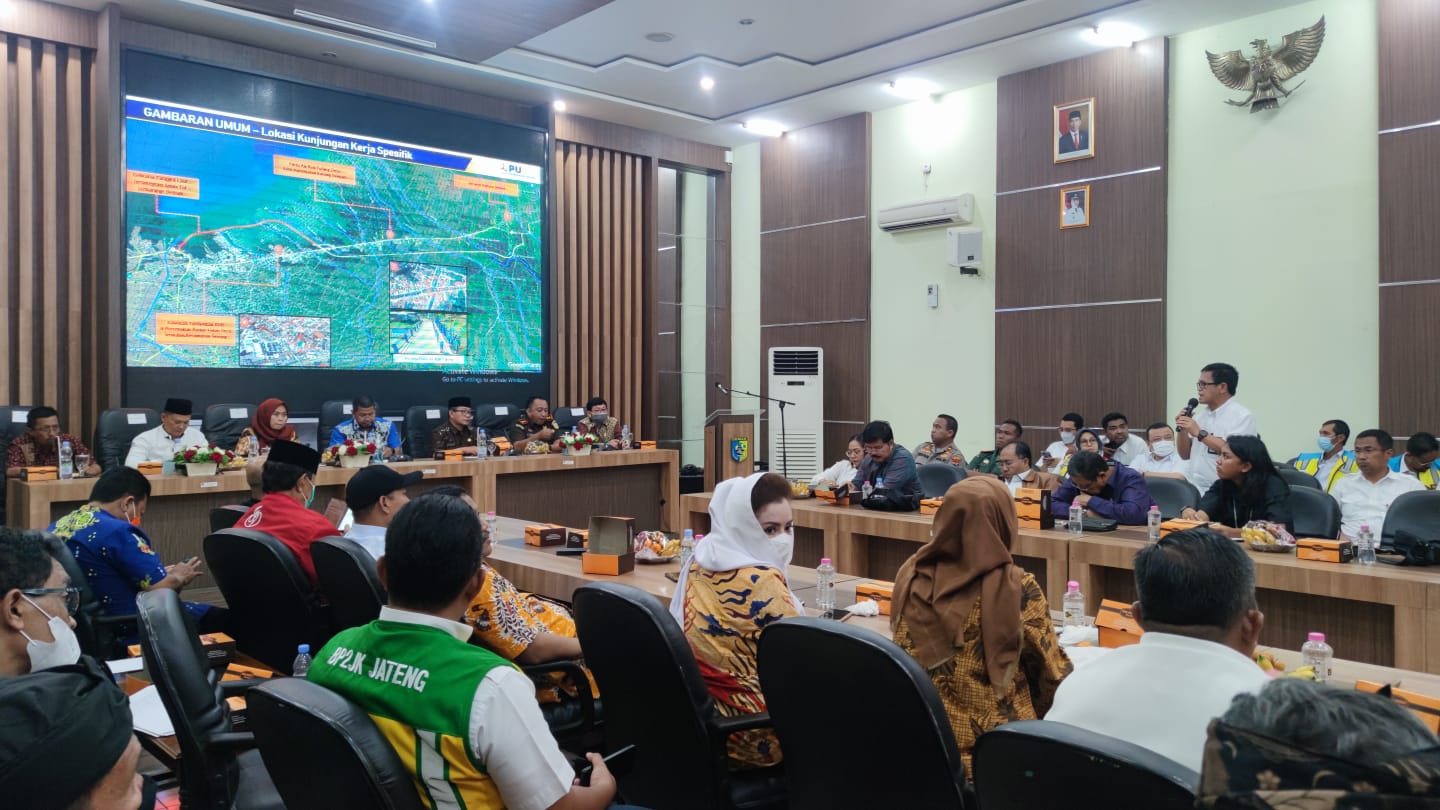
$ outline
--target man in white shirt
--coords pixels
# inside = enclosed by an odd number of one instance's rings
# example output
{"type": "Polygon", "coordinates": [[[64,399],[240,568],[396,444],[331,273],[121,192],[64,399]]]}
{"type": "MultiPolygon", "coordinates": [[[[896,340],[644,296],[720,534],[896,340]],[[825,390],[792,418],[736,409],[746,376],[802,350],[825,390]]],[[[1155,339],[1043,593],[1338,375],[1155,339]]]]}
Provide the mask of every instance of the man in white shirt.
{"type": "Polygon", "coordinates": [[[1032,451],[1028,444],[1022,441],[1013,441],[999,451],[999,461],[1002,479],[1013,496],[1022,488],[1047,490],[1053,492],[1059,489],[1061,483],[1058,477],[1032,468],[1032,451]]]}
{"type": "Polygon", "coordinates": [[[1416,479],[1391,470],[1389,463],[1394,454],[1394,440],[1388,432],[1378,429],[1364,430],[1357,436],[1354,453],[1359,474],[1342,477],[1336,484],[1331,494],[1340,505],[1342,517],[1341,537],[1354,540],[1363,525],[1369,527],[1377,544],[1380,540],[1386,515],[1393,501],[1404,493],[1423,490],[1424,486],[1416,479]]]}
{"type": "Polygon", "coordinates": [[[1190,463],[1190,479],[1203,494],[1217,478],[1215,467],[1226,438],[1233,435],[1259,435],[1258,427],[1250,410],[1234,399],[1238,383],[1238,371],[1227,363],[1213,363],[1203,367],[1197,385],[1197,401],[1206,408],[1192,415],[1185,408],[1176,418],[1178,453],[1190,463]]]}
{"type": "Polygon", "coordinates": [[[1060,684],[1046,720],[1066,723],[1137,744],[1199,772],[1210,721],[1225,712],[1236,694],[1256,692],[1270,680],[1252,658],[1265,618],[1256,606],[1254,565],[1246,551],[1229,538],[1203,527],[1171,534],[1138,550],[1133,563],[1139,600],[1131,607],[1144,632],[1138,644],[1118,648],[1077,669],[1060,684]]]}
{"type": "Polygon", "coordinates": [[[1176,452],[1173,429],[1166,423],[1158,422],[1149,426],[1146,431],[1147,449],[1133,458],[1129,465],[1136,471],[1149,476],[1185,479],[1188,465],[1176,452]]]}
{"type": "Polygon", "coordinates": [[[1059,440],[1050,444],[1043,452],[1036,466],[1040,469],[1047,472],[1054,472],[1060,465],[1063,459],[1077,451],[1075,444],[1079,432],[1084,426],[1084,417],[1072,411],[1062,416],[1058,424],[1059,440]]]}
{"type": "Polygon", "coordinates": [[[409,500],[406,488],[420,481],[424,473],[417,471],[402,475],[388,466],[372,464],[357,471],[346,486],[346,503],[355,519],[345,535],[363,547],[377,560],[384,556],[387,529],[394,516],[409,500]]]}
{"type": "Polygon", "coordinates": [[[210,444],[199,430],[190,425],[193,406],[190,399],[169,398],[160,413],[160,425],[137,435],[133,440],[125,460],[125,466],[138,469],[139,464],[146,461],[157,462],[171,461],[178,450],[198,445],[207,446],[210,444]]]}
{"type": "Polygon", "coordinates": [[[1400,457],[1392,459],[1390,465],[1392,470],[1417,480],[1428,490],[1435,490],[1440,482],[1440,444],[1434,435],[1427,432],[1416,432],[1409,437],[1405,451],[1400,457]]]}
{"type": "Polygon", "coordinates": [[[1147,443],[1139,437],[1131,434],[1128,428],[1128,419],[1123,413],[1113,412],[1106,415],[1101,423],[1111,449],[1111,458],[1115,461],[1132,467],[1132,460],[1145,453],[1147,449],[1147,443]]]}

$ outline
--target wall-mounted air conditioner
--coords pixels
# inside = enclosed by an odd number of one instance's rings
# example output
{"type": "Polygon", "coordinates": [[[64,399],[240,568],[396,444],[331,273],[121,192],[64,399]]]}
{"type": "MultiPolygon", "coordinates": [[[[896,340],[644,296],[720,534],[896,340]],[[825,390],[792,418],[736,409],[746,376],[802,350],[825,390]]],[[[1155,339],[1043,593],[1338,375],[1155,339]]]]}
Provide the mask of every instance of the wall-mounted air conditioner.
{"type": "Polygon", "coordinates": [[[970,224],[973,218],[974,198],[970,193],[961,195],[937,198],[882,208],[877,213],[876,218],[880,229],[889,232],[894,232],[934,227],[970,224]]]}

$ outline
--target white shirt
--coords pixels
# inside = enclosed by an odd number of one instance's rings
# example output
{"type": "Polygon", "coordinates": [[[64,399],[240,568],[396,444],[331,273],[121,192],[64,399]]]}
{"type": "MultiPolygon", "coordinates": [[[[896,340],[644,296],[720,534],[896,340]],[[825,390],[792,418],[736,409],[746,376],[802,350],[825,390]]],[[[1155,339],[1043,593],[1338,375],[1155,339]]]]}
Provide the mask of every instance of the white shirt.
{"type": "Polygon", "coordinates": [[[201,431],[188,425],[178,441],[167,434],[161,424],[153,428],[138,434],[133,440],[125,460],[125,465],[136,469],[140,463],[148,461],[171,461],[178,450],[198,445],[205,446],[210,445],[201,431]]]}
{"type": "Polygon", "coordinates": [[[1012,495],[1013,498],[1020,488],[1034,488],[1034,481],[1029,479],[1034,479],[1037,470],[1033,467],[1021,474],[1013,476],[1004,480],[1012,495]]]}
{"type": "Polygon", "coordinates": [[[1381,537],[1386,513],[1396,498],[1407,492],[1424,490],[1424,486],[1416,479],[1390,470],[1385,478],[1373,484],[1361,474],[1346,476],[1337,481],[1330,495],[1339,503],[1342,515],[1341,533],[1350,538],[1357,538],[1361,525],[1369,525],[1377,544],[1381,537]]]}
{"type": "Polygon", "coordinates": [[[1209,722],[1225,712],[1236,694],[1259,691],[1270,679],[1253,660],[1222,644],[1183,636],[1147,631],[1137,644],[1119,648],[1074,671],[1062,681],[1045,720],[1062,722],[1137,744],[1200,772],[1209,722]]]}
{"type": "Polygon", "coordinates": [[[810,486],[818,486],[825,481],[831,481],[838,485],[851,482],[857,469],[848,459],[844,458],[831,467],[818,474],[810,479],[810,486]]]}
{"type": "MultiPolygon", "coordinates": [[[[1341,448],[1333,457],[1326,459],[1323,454],[1319,460],[1317,466],[1314,476],[1321,486],[1322,490],[1328,485],[1330,474],[1336,465],[1346,460],[1345,452],[1341,448]]],[[[1337,479],[1336,486],[1340,483],[1337,479]]]]}
{"type": "Polygon", "coordinates": [[[1113,460],[1133,467],[1132,460],[1148,453],[1148,446],[1144,440],[1132,433],[1127,436],[1126,440],[1113,454],[1113,460]]]}
{"type": "Polygon", "coordinates": [[[354,523],[350,527],[344,536],[353,540],[367,551],[378,561],[385,553],[385,541],[387,529],[383,527],[354,523]]]}
{"type": "Polygon", "coordinates": [[[1048,468],[1040,467],[1037,460],[1036,468],[1046,472],[1053,472],[1059,465],[1061,461],[1070,451],[1066,444],[1060,441],[1055,441],[1045,449],[1044,454],[1049,455],[1051,459],[1051,463],[1048,468]]]}
{"type": "Polygon", "coordinates": [[[1148,448],[1127,464],[1134,470],[1143,474],[1160,473],[1188,473],[1188,463],[1179,456],[1178,452],[1173,452],[1166,458],[1157,460],[1148,448]]]}
{"type": "MultiPolygon", "coordinates": [[[[473,701],[468,724],[470,746],[498,788],[507,810],[545,810],[569,793],[574,772],[549,731],[536,699],[534,683],[520,671],[508,666],[493,668],[480,683],[473,701]]],[[[422,625],[441,629],[464,643],[474,630],[468,625],[426,614],[416,613],[385,606],[380,611],[380,620],[422,625]]]]}
{"type": "MultiPolygon", "coordinates": [[[[1258,427],[1252,413],[1235,398],[1231,398],[1224,405],[1214,409],[1207,407],[1195,413],[1193,418],[1198,428],[1222,439],[1235,435],[1259,436],[1258,427]]],[[[1206,492],[1218,477],[1215,467],[1219,455],[1197,440],[1192,440],[1189,459],[1190,469],[1187,475],[1202,493],[1206,492]]]]}

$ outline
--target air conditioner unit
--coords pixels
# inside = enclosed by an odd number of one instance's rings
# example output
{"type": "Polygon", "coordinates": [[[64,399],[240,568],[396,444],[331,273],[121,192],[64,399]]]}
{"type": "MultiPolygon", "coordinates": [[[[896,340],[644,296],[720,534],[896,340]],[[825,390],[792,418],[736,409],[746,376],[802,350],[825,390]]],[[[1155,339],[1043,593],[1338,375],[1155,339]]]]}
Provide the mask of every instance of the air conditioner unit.
{"type": "Polygon", "coordinates": [[[881,208],[877,213],[877,221],[880,228],[888,232],[894,232],[933,227],[970,224],[973,218],[974,198],[970,193],[881,208]]]}
{"type": "Polygon", "coordinates": [[[823,349],[818,347],[774,347],[769,350],[768,365],[768,396],[795,403],[784,408],[784,434],[782,443],[780,406],[770,402],[768,413],[768,452],[766,458],[771,472],[781,473],[792,479],[809,479],[823,470],[823,349]]]}

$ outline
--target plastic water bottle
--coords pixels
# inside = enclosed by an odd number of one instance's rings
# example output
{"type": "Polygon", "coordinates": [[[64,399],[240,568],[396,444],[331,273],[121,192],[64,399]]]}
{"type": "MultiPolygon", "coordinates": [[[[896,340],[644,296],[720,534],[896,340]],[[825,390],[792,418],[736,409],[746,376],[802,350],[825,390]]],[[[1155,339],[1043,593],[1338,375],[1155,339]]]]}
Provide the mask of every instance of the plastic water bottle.
{"type": "Polygon", "coordinates": [[[489,537],[493,539],[496,535],[497,515],[495,511],[491,510],[486,512],[483,521],[484,525],[489,537]]]}
{"type": "Polygon", "coordinates": [[[297,650],[297,654],[292,665],[292,677],[305,678],[312,663],[309,644],[299,644],[297,650]]]}
{"type": "Polygon", "coordinates": [[[1308,635],[1308,641],[1301,647],[1302,666],[1312,666],[1317,681],[1324,682],[1330,677],[1333,654],[1333,650],[1325,641],[1325,634],[1311,631],[1308,635]]]}
{"type": "Polygon", "coordinates": [[[1075,501],[1072,501],[1068,513],[1067,528],[1070,535],[1083,535],[1083,527],[1084,507],[1075,501]]]}
{"type": "Polygon", "coordinates": [[[1158,505],[1152,505],[1147,515],[1147,536],[1149,541],[1154,542],[1159,540],[1161,536],[1161,529],[1162,517],[1158,505]]]}
{"type": "Polygon", "coordinates": [[[834,587],[835,569],[829,557],[821,559],[816,571],[816,607],[822,616],[835,608],[835,592],[834,587]]]}
{"type": "Polygon", "coordinates": [[[61,479],[69,479],[73,477],[73,451],[70,441],[62,441],[59,446],[58,453],[58,477],[61,479]]]}
{"type": "Polygon", "coordinates": [[[689,567],[695,544],[695,536],[693,530],[687,528],[683,532],[679,551],[681,571],[687,571],[689,567]]]}
{"type": "Polygon", "coordinates": [[[1357,551],[1356,558],[1360,565],[1366,566],[1375,565],[1377,561],[1374,535],[1369,525],[1362,525],[1357,537],[1357,551]]]}
{"type": "Polygon", "coordinates": [[[1080,591],[1078,581],[1068,581],[1066,593],[1063,598],[1063,627],[1079,626],[1084,627],[1085,604],[1083,595],[1080,591]]]}
{"type": "Polygon", "coordinates": [[[622,449],[630,449],[632,445],[632,436],[629,424],[623,424],[621,431],[621,435],[622,449]]]}
{"type": "Polygon", "coordinates": [[[478,441],[477,460],[485,460],[488,456],[488,438],[485,430],[483,428],[478,431],[478,441]]]}
{"type": "Polygon", "coordinates": [[[869,480],[863,482],[862,489],[862,499],[867,500],[873,495],[874,488],[869,480]]]}

